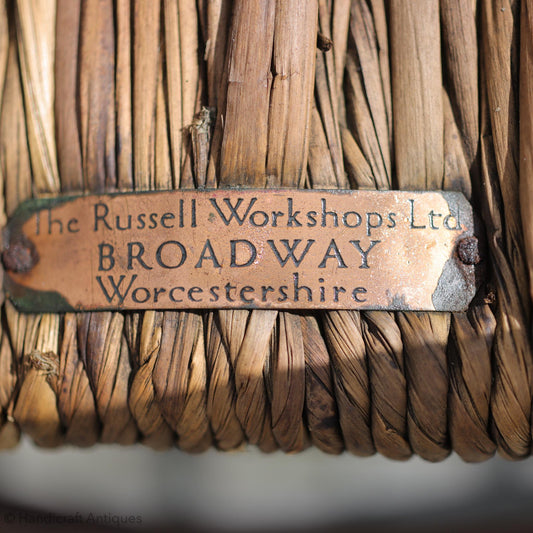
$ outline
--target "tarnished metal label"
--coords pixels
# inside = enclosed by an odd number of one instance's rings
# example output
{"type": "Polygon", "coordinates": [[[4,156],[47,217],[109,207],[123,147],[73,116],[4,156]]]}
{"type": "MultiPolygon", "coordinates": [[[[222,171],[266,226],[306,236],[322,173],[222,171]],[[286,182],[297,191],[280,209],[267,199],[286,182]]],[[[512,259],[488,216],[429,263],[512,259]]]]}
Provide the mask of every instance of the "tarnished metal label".
{"type": "Polygon", "coordinates": [[[462,194],[447,192],[344,191],[266,190],[189,190],[143,193],[121,193],[105,195],[32,200],[21,205],[5,229],[3,258],[5,293],[20,310],[31,312],[57,312],[75,310],[113,310],[238,308],[396,310],[464,310],[474,296],[477,241],[473,235],[473,211],[462,194]]]}

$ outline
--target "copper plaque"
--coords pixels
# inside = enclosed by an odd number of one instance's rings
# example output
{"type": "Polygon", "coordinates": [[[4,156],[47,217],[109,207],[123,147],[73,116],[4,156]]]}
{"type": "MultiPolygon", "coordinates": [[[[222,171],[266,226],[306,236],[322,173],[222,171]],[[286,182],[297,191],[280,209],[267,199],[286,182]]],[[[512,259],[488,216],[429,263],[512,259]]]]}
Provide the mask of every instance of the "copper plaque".
{"type": "Polygon", "coordinates": [[[226,308],[431,310],[449,311],[466,309],[475,292],[475,244],[472,209],[462,194],[446,192],[254,190],[183,190],[145,193],[122,193],[105,195],[32,200],[21,205],[8,224],[4,236],[4,285],[6,294],[20,310],[31,312],[58,312],[76,310],[203,309],[226,308]]]}

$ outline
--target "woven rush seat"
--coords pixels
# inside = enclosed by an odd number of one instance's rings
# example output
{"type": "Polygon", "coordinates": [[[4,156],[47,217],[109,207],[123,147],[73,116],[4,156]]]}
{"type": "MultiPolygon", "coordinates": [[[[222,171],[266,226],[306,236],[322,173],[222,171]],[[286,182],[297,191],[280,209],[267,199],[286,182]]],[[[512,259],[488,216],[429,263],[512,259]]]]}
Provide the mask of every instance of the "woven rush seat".
{"type": "Polygon", "coordinates": [[[532,428],[531,274],[533,269],[533,3],[527,0],[152,0],[0,0],[0,220],[3,225],[25,199],[53,195],[202,188],[260,188],[442,190],[462,192],[472,205],[481,228],[483,281],[467,312],[230,310],[226,309],[23,314],[6,298],[0,313],[0,448],[11,448],[24,433],[40,446],[90,446],[96,443],[143,444],[160,450],[176,446],[186,451],[233,450],[252,444],[264,451],[300,452],[312,444],[329,454],[381,455],[403,461],[414,454],[436,462],[455,452],[466,461],[483,461],[498,453],[509,459],[523,459],[531,454],[532,428]]]}

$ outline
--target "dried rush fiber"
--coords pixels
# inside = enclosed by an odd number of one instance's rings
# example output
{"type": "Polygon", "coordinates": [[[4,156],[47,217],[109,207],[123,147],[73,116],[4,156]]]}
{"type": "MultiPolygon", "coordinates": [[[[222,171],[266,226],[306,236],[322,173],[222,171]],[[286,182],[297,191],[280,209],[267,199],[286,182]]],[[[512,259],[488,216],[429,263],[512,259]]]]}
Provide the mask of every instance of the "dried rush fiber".
{"type": "Polygon", "coordinates": [[[467,461],[483,461],[497,452],[509,459],[527,458],[531,451],[532,364],[530,314],[533,242],[533,3],[529,0],[140,0],[0,0],[0,203],[2,224],[27,197],[53,194],[212,187],[444,190],[462,191],[484,223],[486,280],[466,313],[240,310],[104,312],[31,315],[17,312],[9,301],[3,302],[0,343],[0,448],[13,447],[24,432],[41,446],[143,443],[159,450],[174,446],[197,453],[211,446],[227,451],[250,443],[265,451],[297,452],[312,444],[327,453],[380,454],[399,460],[417,454],[430,461],[442,460],[453,450],[467,461]]]}

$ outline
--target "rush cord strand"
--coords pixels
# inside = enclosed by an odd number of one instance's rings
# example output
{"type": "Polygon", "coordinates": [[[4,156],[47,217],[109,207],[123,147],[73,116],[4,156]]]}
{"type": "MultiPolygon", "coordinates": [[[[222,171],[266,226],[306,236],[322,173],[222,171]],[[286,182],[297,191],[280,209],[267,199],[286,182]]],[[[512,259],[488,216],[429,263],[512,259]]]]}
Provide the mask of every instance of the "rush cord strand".
{"type": "MultiPolygon", "coordinates": [[[[465,313],[438,312],[226,310],[23,314],[6,299],[1,308],[0,359],[0,448],[13,447],[24,433],[40,446],[142,443],[156,449],[175,447],[197,453],[213,446],[224,451],[254,445],[265,451],[299,452],[312,444],[327,453],[380,454],[400,461],[414,454],[436,462],[455,452],[466,461],[483,461],[497,452],[508,459],[522,459],[531,453],[532,364],[530,303],[533,260],[533,6],[531,0],[351,0],[172,0],[139,2],[127,0],[0,0],[0,218],[3,225],[24,199],[48,195],[202,188],[273,188],[443,190],[462,192],[470,201],[486,235],[480,254],[487,277],[465,313]]],[[[186,278],[172,294],[175,299],[189,296],[186,278]]],[[[103,265],[114,257],[110,248],[102,250],[103,265]]],[[[371,229],[379,220],[373,215],[362,220],[371,229]]],[[[105,275],[101,278],[105,291],[113,291],[105,275]]],[[[210,296],[226,297],[224,286],[210,296]]],[[[99,223],[112,223],[101,210],[99,223]]]]}

